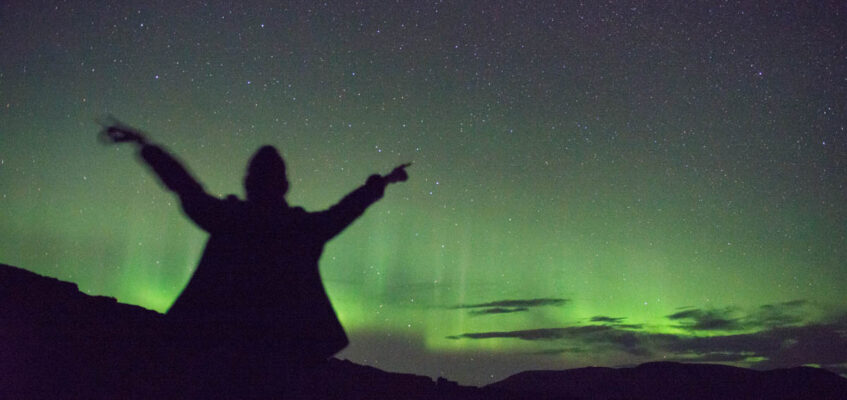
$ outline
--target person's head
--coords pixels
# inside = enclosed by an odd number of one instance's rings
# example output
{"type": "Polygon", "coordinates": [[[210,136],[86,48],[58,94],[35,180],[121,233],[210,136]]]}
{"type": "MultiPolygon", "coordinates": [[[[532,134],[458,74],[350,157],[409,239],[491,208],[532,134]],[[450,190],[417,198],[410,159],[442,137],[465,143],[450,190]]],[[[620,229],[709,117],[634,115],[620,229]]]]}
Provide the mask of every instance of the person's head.
{"type": "Polygon", "coordinates": [[[270,202],[284,201],[289,185],[286,175],[285,165],[284,161],[276,149],[272,146],[267,145],[260,148],[252,157],[249,163],[247,173],[244,180],[247,201],[270,202]]]}

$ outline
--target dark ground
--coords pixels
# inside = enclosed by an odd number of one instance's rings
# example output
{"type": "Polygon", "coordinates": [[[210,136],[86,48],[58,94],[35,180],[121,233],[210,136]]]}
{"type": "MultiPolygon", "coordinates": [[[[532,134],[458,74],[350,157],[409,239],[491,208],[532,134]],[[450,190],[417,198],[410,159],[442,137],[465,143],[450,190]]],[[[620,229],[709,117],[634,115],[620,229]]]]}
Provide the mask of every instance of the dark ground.
{"type": "Polygon", "coordinates": [[[847,399],[847,379],[825,370],[805,367],[767,371],[759,371],[720,365],[665,363],[648,363],[632,368],[585,368],[561,371],[527,371],[482,388],[462,386],[444,379],[433,380],[429,377],[389,372],[336,359],[314,366],[292,368],[289,375],[254,370],[233,350],[222,349],[216,354],[199,357],[184,351],[191,346],[168,334],[161,314],[141,307],[119,303],[113,298],[82,294],[75,284],[41,276],[22,269],[0,264],[0,398],[226,398],[253,397],[271,398],[418,399],[678,399],[847,399]]]}

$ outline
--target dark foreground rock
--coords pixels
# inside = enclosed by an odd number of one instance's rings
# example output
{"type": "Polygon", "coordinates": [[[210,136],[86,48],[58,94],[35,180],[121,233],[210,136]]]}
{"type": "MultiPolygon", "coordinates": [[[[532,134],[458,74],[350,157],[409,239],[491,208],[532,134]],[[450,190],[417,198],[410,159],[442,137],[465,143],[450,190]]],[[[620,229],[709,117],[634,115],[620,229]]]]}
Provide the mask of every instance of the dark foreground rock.
{"type": "Polygon", "coordinates": [[[113,399],[120,398],[209,398],[272,397],[369,399],[378,398],[434,399],[439,398],[481,398],[479,388],[461,386],[450,381],[409,374],[390,373],[374,368],[336,359],[315,366],[295,368],[295,378],[287,380],[268,371],[231,370],[228,360],[239,359],[225,350],[200,358],[186,351],[191,345],[169,334],[162,314],[141,307],[119,303],[113,298],[80,293],[76,284],[42,276],[16,267],[0,264],[0,399],[59,398],[113,399]]]}
{"type": "Polygon", "coordinates": [[[113,298],[82,294],[75,284],[41,276],[22,269],[0,264],[0,398],[72,398],[101,399],[126,398],[225,398],[255,397],[276,398],[411,399],[670,399],[847,399],[847,380],[826,370],[805,367],[768,371],[760,371],[717,365],[650,363],[633,368],[589,368],[561,371],[532,371],[521,373],[482,388],[462,386],[450,381],[409,374],[391,373],[337,359],[312,367],[294,368],[294,378],[283,378],[268,371],[232,370],[225,354],[200,359],[184,351],[189,345],[170,335],[161,314],[136,306],[119,303],[113,298]]]}

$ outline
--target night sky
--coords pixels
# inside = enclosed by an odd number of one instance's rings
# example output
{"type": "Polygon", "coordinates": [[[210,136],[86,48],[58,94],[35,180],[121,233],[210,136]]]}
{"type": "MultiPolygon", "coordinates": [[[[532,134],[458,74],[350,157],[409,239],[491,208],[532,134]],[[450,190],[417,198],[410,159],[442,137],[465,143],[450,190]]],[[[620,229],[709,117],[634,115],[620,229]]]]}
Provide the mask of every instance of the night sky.
{"type": "Polygon", "coordinates": [[[756,368],[816,365],[847,374],[847,30],[847,3],[840,1],[770,2],[691,2],[437,1],[223,2],[175,1],[122,2],[74,1],[3,1],[0,15],[0,262],[77,283],[82,291],[165,312],[189,280],[207,236],[182,214],[176,197],[164,189],[129,146],[98,143],[96,118],[109,114],[140,129],[181,159],[212,194],[243,196],[242,180],[250,155],[265,143],[277,146],[286,159],[291,186],[288,201],[314,211],[327,208],[374,174],[411,160],[410,181],[389,187],[384,198],[326,248],[320,263],[324,282],[352,343],[339,357],[389,370],[444,377],[470,385],[496,381],[521,370],[630,365],[653,360],[716,362],[756,368]]]}

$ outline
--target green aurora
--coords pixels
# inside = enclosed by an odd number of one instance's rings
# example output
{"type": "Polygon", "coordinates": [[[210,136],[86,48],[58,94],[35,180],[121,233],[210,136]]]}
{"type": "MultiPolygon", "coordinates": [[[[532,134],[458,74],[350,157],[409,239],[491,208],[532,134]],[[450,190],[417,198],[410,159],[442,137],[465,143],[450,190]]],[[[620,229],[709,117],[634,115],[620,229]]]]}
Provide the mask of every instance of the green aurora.
{"type": "Polygon", "coordinates": [[[176,197],[165,190],[130,147],[98,144],[95,118],[109,113],[142,130],[181,159],[211,193],[243,195],[242,181],[248,158],[261,144],[277,145],[286,159],[291,187],[288,203],[314,210],[327,208],[372,175],[412,160],[408,182],[388,188],[385,197],[327,247],[321,261],[322,278],[353,344],[338,356],[385,369],[438,376],[474,384],[490,382],[524,369],[558,369],[590,365],[618,366],[660,359],[718,362],[765,368],[809,363],[847,372],[847,313],[843,293],[847,292],[847,168],[847,55],[843,4],[831,10],[801,4],[772,9],[669,4],[652,7],[577,6],[558,2],[506,2],[477,9],[454,1],[411,7],[295,4],[283,8],[260,3],[230,8],[220,4],[154,2],[140,6],[74,0],[48,6],[0,4],[0,46],[6,54],[0,63],[0,261],[78,284],[82,291],[165,312],[189,279],[204,247],[205,234],[182,214],[176,197]],[[808,339],[833,341],[813,350],[808,339]]]}

